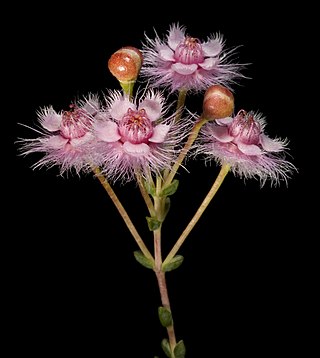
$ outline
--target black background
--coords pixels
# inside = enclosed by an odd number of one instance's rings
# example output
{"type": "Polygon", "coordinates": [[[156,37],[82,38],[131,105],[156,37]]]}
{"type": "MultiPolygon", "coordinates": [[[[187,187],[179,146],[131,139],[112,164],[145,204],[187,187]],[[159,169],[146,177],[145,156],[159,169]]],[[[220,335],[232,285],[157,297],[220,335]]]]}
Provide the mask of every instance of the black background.
{"type": "MultiPolygon", "coordinates": [[[[314,213],[310,208],[317,205],[311,173],[311,144],[306,142],[312,126],[313,101],[306,81],[314,72],[308,58],[308,39],[313,33],[310,18],[313,9],[290,6],[282,9],[268,5],[197,4],[181,5],[174,11],[168,3],[98,4],[93,3],[68,7],[59,5],[18,8],[8,12],[13,35],[6,39],[8,64],[2,69],[10,78],[8,90],[10,104],[3,105],[10,113],[4,119],[10,130],[10,156],[4,155],[4,194],[4,288],[8,318],[5,327],[13,354],[19,351],[36,356],[62,355],[154,357],[161,354],[160,342],[167,334],[156,318],[160,300],[154,273],[142,267],[134,260],[133,253],[137,246],[101,185],[90,176],[61,178],[56,168],[35,170],[29,168],[40,156],[20,157],[15,142],[19,138],[33,137],[34,133],[17,123],[34,126],[37,120],[36,110],[50,104],[57,110],[65,109],[76,97],[119,87],[117,82],[106,69],[109,56],[122,46],[132,45],[139,48],[145,32],[153,38],[155,28],[162,38],[172,23],[186,25],[188,33],[203,40],[213,33],[220,32],[225,37],[227,47],[239,46],[238,53],[239,62],[250,63],[245,73],[249,78],[234,87],[236,109],[257,110],[266,115],[268,123],[266,129],[269,135],[289,139],[290,159],[299,170],[287,183],[271,189],[269,183],[261,189],[255,180],[243,181],[229,174],[218,193],[180,250],[185,259],[183,266],[167,275],[168,283],[177,338],[185,341],[188,357],[225,357],[240,353],[250,357],[298,352],[306,356],[314,335],[308,327],[313,318],[312,303],[314,298],[315,236],[312,229],[314,213]]],[[[190,173],[181,171],[179,191],[172,197],[172,207],[163,229],[164,254],[168,251],[185,227],[209,189],[217,171],[215,166],[205,167],[202,162],[189,162],[190,173]]],[[[151,250],[152,236],[145,224],[146,209],[134,183],[125,186],[115,185],[115,190],[151,250]]],[[[201,111],[201,96],[187,99],[192,110],[201,111]]]]}

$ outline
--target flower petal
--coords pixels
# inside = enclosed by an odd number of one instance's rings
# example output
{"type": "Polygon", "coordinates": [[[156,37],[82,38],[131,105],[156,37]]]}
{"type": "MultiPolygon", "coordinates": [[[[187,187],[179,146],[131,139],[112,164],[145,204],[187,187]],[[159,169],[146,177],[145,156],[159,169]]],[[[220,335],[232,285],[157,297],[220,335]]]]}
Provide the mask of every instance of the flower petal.
{"type": "Polygon", "coordinates": [[[257,145],[251,144],[237,143],[237,146],[240,151],[245,154],[249,156],[261,155],[262,153],[262,151],[257,145]]]}
{"type": "Polygon", "coordinates": [[[168,39],[168,44],[174,51],[180,43],[182,41],[185,39],[185,32],[182,30],[184,29],[177,26],[172,26],[169,32],[168,39]]]}
{"type": "Polygon", "coordinates": [[[224,126],[220,126],[212,125],[210,128],[210,134],[216,139],[223,143],[227,143],[233,141],[234,137],[230,136],[228,132],[228,127],[224,126]]]}
{"type": "Polygon", "coordinates": [[[118,121],[122,119],[123,117],[127,112],[129,108],[133,110],[136,110],[136,106],[131,102],[129,100],[127,97],[126,97],[119,99],[115,99],[113,103],[110,106],[110,114],[114,119],[118,120],[118,121]]]}
{"type": "Polygon", "coordinates": [[[260,143],[264,150],[268,152],[278,152],[283,150],[284,148],[283,143],[279,141],[271,139],[267,135],[263,134],[261,134],[260,137],[260,143]]]}
{"type": "Polygon", "coordinates": [[[110,120],[110,117],[106,111],[100,111],[94,116],[95,118],[95,120],[100,121],[105,121],[110,120]]]}
{"type": "Polygon", "coordinates": [[[193,73],[197,70],[198,67],[197,64],[188,64],[176,63],[171,66],[171,67],[173,70],[182,75],[189,75],[193,73]]]}
{"type": "Polygon", "coordinates": [[[60,149],[64,147],[68,142],[68,139],[63,137],[60,135],[54,135],[56,136],[51,136],[47,139],[46,144],[48,146],[52,149],[60,149]]]}
{"type": "Polygon", "coordinates": [[[123,145],[123,148],[124,152],[133,156],[143,156],[149,154],[150,150],[150,148],[147,144],[143,143],[139,144],[134,144],[129,142],[125,142],[123,145]]]}
{"type": "Polygon", "coordinates": [[[155,99],[147,98],[146,97],[139,105],[139,110],[141,109],[145,109],[147,115],[150,121],[153,121],[158,120],[161,115],[162,111],[162,103],[155,99]]]}
{"type": "Polygon", "coordinates": [[[171,48],[165,45],[159,45],[158,48],[159,56],[162,60],[167,61],[174,61],[174,53],[171,48]]]}
{"type": "Polygon", "coordinates": [[[158,124],[154,129],[153,135],[149,138],[149,141],[155,143],[163,143],[170,129],[170,125],[162,124],[158,124]]]}
{"type": "Polygon", "coordinates": [[[79,138],[75,138],[70,140],[70,144],[74,147],[78,147],[94,139],[94,137],[92,133],[88,132],[83,135],[83,136],[79,138]]]}
{"type": "Polygon", "coordinates": [[[51,132],[53,132],[59,130],[62,119],[62,116],[59,114],[52,110],[53,111],[48,111],[47,114],[41,117],[41,123],[42,127],[46,129],[51,132]]]}
{"type": "Polygon", "coordinates": [[[87,100],[85,104],[84,104],[82,108],[89,113],[89,114],[94,116],[99,110],[100,105],[99,104],[98,100],[97,100],[93,98],[88,100],[87,100]]]}
{"type": "Polygon", "coordinates": [[[215,68],[213,67],[215,67],[217,63],[217,59],[213,58],[206,58],[203,62],[198,64],[200,67],[206,70],[211,70],[215,68]]]}
{"type": "Polygon", "coordinates": [[[218,119],[215,120],[217,124],[222,125],[227,125],[232,123],[233,119],[232,117],[227,117],[218,119]]]}
{"type": "Polygon", "coordinates": [[[222,50],[222,44],[220,40],[218,39],[213,39],[201,45],[205,56],[214,57],[218,55],[222,50]]]}
{"type": "Polygon", "coordinates": [[[114,142],[118,141],[121,137],[121,136],[118,131],[118,127],[116,123],[111,121],[106,121],[104,122],[96,122],[94,125],[94,130],[97,137],[99,139],[106,142],[114,142]]]}

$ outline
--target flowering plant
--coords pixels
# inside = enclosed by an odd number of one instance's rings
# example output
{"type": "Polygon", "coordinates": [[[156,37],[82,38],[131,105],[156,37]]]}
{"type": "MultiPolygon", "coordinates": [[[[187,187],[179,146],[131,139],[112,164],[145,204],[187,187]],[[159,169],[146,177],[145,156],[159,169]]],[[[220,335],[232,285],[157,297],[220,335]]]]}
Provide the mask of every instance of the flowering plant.
{"type": "Polygon", "coordinates": [[[184,259],[179,250],[218,190],[229,172],[245,179],[253,178],[259,180],[261,187],[269,180],[272,186],[285,182],[297,168],[285,158],[288,144],[288,139],[270,138],[266,133],[266,120],[262,114],[254,110],[235,109],[234,97],[232,86],[237,80],[245,77],[241,72],[245,65],[232,62],[233,49],[226,49],[224,38],[220,34],[210,35],[205,41],[187,35],[185,27],[173,23],[163,38],[156,34],[154,39],[146,37],[140,49],[130,46],[123,47],[111,55],[108,61],[108,67],[111,73],[119,82],[121,89],[108,89],[100,99],[98,95],[91,94],[70,104],[68,109],[58,112],[51,107],[42,108],[38,113],[40,129],[36,129],[38,137],[19,140],[22,155],[38,152],[45,154],[34,164],[33,168],[58,166],[62,175],[75,172],[78,176],[91,172],[100,182],[113,202],[136,242],[139,249],[134,252],[135,259],[143,266],[154,271],[158,284],[161,301],[158,312],[160,322],[167,332],[160,345],[169,358],[184,358],[186,353],[185,341],[176,335],[165,275],[180,266],[184,259]],[[184,230],[174,243],[168,253],[164,256],[162,228],[170,211],[170,203],[179,187],[179,171],[188,170],[188,160],[194,160],[199,158],[217,164],[220,169],[209,191],[184,230]],[[112,187],[117,183],[124,185],[129,182],[135,182],[147,209],[146,224],[153,236],[153,248],[141,236],[112,187]],[[189,95],[203,93],[203,104],[199,115],[188,110],[187,101],[189,95]],[[140,79],[144,86],[135,87],[140,79]]]}

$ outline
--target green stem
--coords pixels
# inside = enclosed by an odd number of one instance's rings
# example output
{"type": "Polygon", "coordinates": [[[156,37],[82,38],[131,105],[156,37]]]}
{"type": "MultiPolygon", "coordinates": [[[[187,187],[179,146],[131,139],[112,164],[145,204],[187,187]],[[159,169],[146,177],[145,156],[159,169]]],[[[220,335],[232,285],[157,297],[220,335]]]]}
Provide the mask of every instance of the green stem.
{"type": "Polygon", "coordinates": [[[101,172],[98,167],[91,167],[95,175],[99,180],[113,202],[124,221],[129,230],[139,247],[143,254],[154,263],[154,259],[147,247],[145,245],[142,239],[138,233],[135,227],[123,206],[113,190],[107,180],[101,172]]]}
{"type": "MultiPolygon", "coordinates": [[[[155,266],[154,270],[155,272],[158,284],[160,295],[162,306],[171,312],[170,302],[169,299],[166,281],[165,274],[161,269],[162,265],[161,242],[161,227],[154,231],[154,246],[155,266]]],[[[168,337],[170,346],[171,352],[173,352],[176,345],[176,340],[173,322],[172,324],[166,327],[168,337]]]]}
{"type": "Polygon", "coordinates": [[[187,153],[191,147],[195,140],[201,128],[207,121],[205,118],[200,117],[198,121],[194,124],[194,126],[189,135],[188,139],[180,153],[170,172],[166,178],[163,186],[164,188],[169,185],[172,181],[178,169],[182,163],[185,158],[187,153]]]}
{"type": "Polygon", "coordinates": [[[133,94],[133,90],[136,80],[133,80],[129,81],[119,81],[120,84],[125,94],[126,94],[130,97],[132,97],[133,94]]]}
{"type": "MultiPolygon", "coordinates": [[[[170,304],[167,287],[165,276],[165,274],[162,270],[162,260],[161,237],[161,232],[162,224],[158,229],[154,231],[154,249],[155,265],[154,269],[156,276],[158,284],[162,306],[171,312],[170,304]]],[[[159,221],[162,221],[164,214],[164,198],[157,196],[160,194],[162,187],[162,179],[157,175],[156,184],[156,195],[154,198],[154,205],[156,216],[159,221]]],[[[170,346],[172,353],[176,345],[176,340],[174,328],[173,323],[170,326],[166,327],[170,346]]]]}
{"type": "Polygon", "coordinates": [[[182,113],[183,108],[185,103],[186,98],[187,90],[183,89],[182,88],[179,92],[177,103],[177,113],[175,118],[175,122],[177,122],[181,119],[182,113]]]}
{"type": "Polygon", "coordinates": [[[217,177],[210,190],[203,201],[195,214],[179,238],[164,261],[163,266],[171,261],[195,225],[198,221],[205,210],[213,198],[220,187],[231,167],[227,164],[223,164],[217,177]]]}
{"type": "Polygon", "coordinates": [[[150,197],[146,190],[144,185],[142,179],[141,175],[138,173],[136,173],[136,176],[140,192],[144,200],[149,212],[151,217],[154,217],[155,215],[155,211],[154,206],[150,197]]]}
{"type": "MultiPolygon", "coordinates": [[[[160,294],[162,306],[171,312],[170,304],[167,287],[165,276],[165,273],[162,271],[155,271],[158,283],[160,294]]],[[[173,322],[172,324],[166,327],[169,340],[170,348],[171,348],[171,352],[173,352],[176,345],[176,339],[173,322]]]]}

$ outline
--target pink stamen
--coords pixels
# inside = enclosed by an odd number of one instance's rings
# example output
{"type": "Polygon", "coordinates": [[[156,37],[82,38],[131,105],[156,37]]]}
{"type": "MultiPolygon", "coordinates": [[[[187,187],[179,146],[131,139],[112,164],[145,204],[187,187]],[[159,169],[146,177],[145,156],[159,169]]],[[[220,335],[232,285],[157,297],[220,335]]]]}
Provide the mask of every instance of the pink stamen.
{"type": "Polygon", "coordinates": [[[258,145],[261,131],[260,124],[254,120],[254,116],[250,113],[248,113],[244,110],[240,110],[234,119],[234,120],[230,126],[229,130],[229,134],[234,137],[235,137],[237,141],[246,144],[253,144],[258,145]]]}
{"type": "Polygon", "coordinates": [[[124,142],[128,141],[134,144],[147,143],[149,138],[153,135],[153,127],[144,109],[140,109],[139,111],[135,111],[129,108],[126,115],[124,116],[119,125],[119,131],[122,137],[121,140],[124,142]]]}
{"type": "Polygon", "coordinates": [[[174,58],[175,56],[176,61],[185,64],[195,64],[202,63],[204,60],[204,55],[200,41],[196,38],[190,37],[186,37],[183,42],[180,43],[177,48],[176,47],[174,58]]]}
{"type": "Polygon", "coordinates": [[[88,131],[91,124],[91,120],[87,112],[71,103],[69,111],[64,111],[62,115],[62,120],[60,128],[60,133],[64,138],[69,139],[73,139],[83,137],[88,131]]]}

